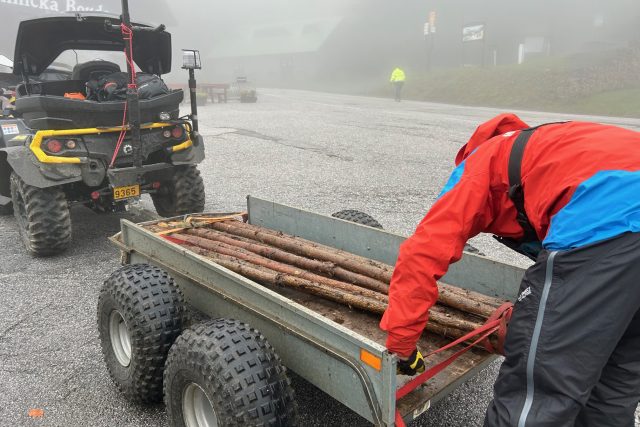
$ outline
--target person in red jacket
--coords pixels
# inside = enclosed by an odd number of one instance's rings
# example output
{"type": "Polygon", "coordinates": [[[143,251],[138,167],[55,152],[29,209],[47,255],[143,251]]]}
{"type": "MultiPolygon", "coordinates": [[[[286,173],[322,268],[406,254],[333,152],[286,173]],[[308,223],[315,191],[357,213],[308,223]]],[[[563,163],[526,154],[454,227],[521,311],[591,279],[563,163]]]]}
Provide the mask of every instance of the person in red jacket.
{"type": "Polygon", "coordinates": [[[640,132],[588,122],[555,123],[531,128],[514,114],[503,114],[479,126],[467,144],[459,151],[453,173],[438,198],[413,235],[401,245],[389,293],[389,305],[379,326],[388,333],[386,348],[400,356],[399,371],[411,375],[425,368],[416,344],[438,295],[436,281],[446,273],[448,266],[461,258],[466,240],[482,232],[493,233],[536,260],[525,274],[514,308],[504,346],[505,356],[485,419],[485,426],[549,427],[574,426],[634,426],[634,412],[640,399],[640,132]]]}

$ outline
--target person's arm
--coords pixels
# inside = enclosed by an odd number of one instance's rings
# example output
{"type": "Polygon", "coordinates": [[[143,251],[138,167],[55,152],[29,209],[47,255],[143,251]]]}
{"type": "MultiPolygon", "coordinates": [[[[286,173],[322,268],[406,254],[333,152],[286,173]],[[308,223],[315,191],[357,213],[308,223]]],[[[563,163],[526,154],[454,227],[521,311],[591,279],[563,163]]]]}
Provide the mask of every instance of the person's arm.
{"type": "Polygon", "coordinates": [[[428,320],[428,311],[437,301],[438,294],[437,281],[445,274],[450,264],[460,259],[467,240],[487,228],[493,218],[490,187],[490,170],[485,162],[469,159],[456,168],[436,203],[421,222],[413,235],[401,245],[398,258],[392,278],[389,294],[389,305],[379,326],[388,333],[386,346],[389,350],[405,358],[412,354],[428,320]],[[467,171],[463,169],[472,160],[467,171]]]}

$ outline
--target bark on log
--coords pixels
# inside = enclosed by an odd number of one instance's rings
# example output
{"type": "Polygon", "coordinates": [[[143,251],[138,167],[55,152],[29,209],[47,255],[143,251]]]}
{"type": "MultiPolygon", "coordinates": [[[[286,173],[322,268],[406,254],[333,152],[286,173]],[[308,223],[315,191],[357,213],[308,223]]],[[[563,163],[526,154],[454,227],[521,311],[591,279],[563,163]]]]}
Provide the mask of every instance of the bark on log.
{"type": "Polygon", "coordinates": [[[496,307],[485,304],[470,296],[465,296],[455,292],[452,292],[452,286],[448,285],[438,284],[439,291],[438,298],[438,302],[444,305],[451,307],[486,318],[492,315],[496,308],[496,307]]]}
{"type": "Polygon", "coordinates": [[[332,262],[315,260],[307,258],[287,252],[283,250],[259,243],[252,240],[243,238],[225,233],[220,231],[200,228],[187,230],[186,233],[208,239],[218,241],[247,250],[267,258],[293,265],[306,269],[319,274],[337,278],[337,279],[385,294],[388,294],[389,285],[383,282],[364,275],[352,272],[341,267],[332,262]]]}
{"type": "Polygon", "coordinates": [[[381,270],[389,273],[393,273],[393,266],[348,252],[341,250],[309,240],[299,237],[287,234],[283,232],[247,223],[242,223],[238,221],[226,221],[225,224],[230,224],[243,227],[252,231],[270,234],[276,237],[288,238],[306,245],[322,250],[328,250],[331,252],[338,252],[358,260],[359,261],[373,266],[381,270]]]}
{"type": "Polygon", "coordinates": [[[477,292],[465,289],[455,286],[448,284],[443,283],[439,283],[439,288],[461,296],[462,297],[496,308],[497,308],[507,301],[495,297],[491,297],[477,292]]]}
{"type": "Polygon", "coordinates": [[[450,327],[466,331],[465,333],[469,332],[482,326],[483,321],[469,318],[470,317],[463,312],[439,305],[434,305],[429,311],[429,318],[439,324],[450,327]]]}
{"type": "MultiPolygon", "coordinates": [[[[192,251],[209,258],[229,269],[261,283],[293,287],[305,292],[321,296],[330,300],[377,314],[382,315],[387,307],[387,302],[371,297],[375,292],[360,288],[358,292],[367,292],[367,295],[352,293],[354,286],[346,284],[339,288],[335,288],[329,285],[318,283],[305,277],[279,272],[265,265],[276,267],[274,264],[256,265],[250,261],[237,259],[238,252],[234,250],[232,255],[217,253],[212,248],[216,246],[216,242],[198,242],[199,237],[180,235],[178,237],[188,243],[203,243],[207,245],[207,249],[195,247],[189,247],[192,251]]],[[[435,306],[430,309],[430,320],[445,327],[456,329],[462,329],[468,332],[480,326],[480,324],[465,318],[464,313],[454,311],[446,307],[435,306]]]]}
{"type": "Polygon", "coordinates": [[[247,224],[240,223],[236,221],[209,224],[209,228],[248,238],[280,248],[296,254],[319,260],[332,262],[344,268],[360,274],[375,278],[387,283],[390,282],[393,267],[343,251],[316,244],[307,240],[281,233],[275,235],[273,231],[247,224]]]}
{"type": "MultiPolygon", "coordinates": [[[[293,264],[297,263],[302,268],[313,268],[326,273],[327,264],[332,264],[329,262],[325,262],[312,260],[286,252],[280,249],[272,248],[266,245],[255,243],[248,243],[244,238],[237,240],[231,236],[227,236],[219,231],[199,229],[194,229],[187,232],[192,235],[201,236],[237,246],[247,250],[253,249],[260,254],[265,254],[293,264]]],[[[447,284],[439,284],[439,303],[451,307],[486,318],[490,316],[494,311],[493,307],[477,301],[471,298],[477,298],[489,301],[496,305],[501,301],[486,297],[474,292],[463,290],[447,284]]],[[[306,276],[311,280],[322,282],[321,277],[314,277],[306,276]]],[[[362,295],[362,293],[351,289],[346,291],[362,295]]],[[[284,271],[280,269],[278,271],[291,273],[291,271],[284,271]]],[[[226,223],[218,223],[214,225],[223,225],[226,223]]],[[[242,228],[247,225],[239,223],[242,228]]],[[[267,263],[260,264],[269,267],[267,263]]],[[[378,286],[376,290],[383,290],[378,286]]]]}
{"type": "Polygon", "coordinates": [[[459,329],[451,327],[441,325],[433,320],[431,319],[427,324],[427,331],[434,333],[441,336],[456,339],[461,337],[468,333],[459,329]]]}
{"type": "MultiPolygon", "coordinates": [[[[237,240],[219,231],[203,229],[192,229],[185,232],[190,235],[199,237],[206,240],[219,242],[249,251],[265,258],[275,260],[307,270],[313,273],[319,273],[341,278],[345,277],[358,279],[349,282],[381,293],[388,294],[388,286],[381,282],[367,277],[373,283],[363,283],[365,276],[356,274],[335,266],[334,263],[310,259],[262,244],[237,240]],[[351,273],[352,276],[343,273],[351,273]]],[[[494,312],[495,308],[476,300],[482,295],[472,292],[467,293],[460,289],[454,290],[452,285],[439,284],[439,303],[487,318],[494,312]]],[[[198,240],[197,245],[203,247],[208,248],[204,242],[198,240]]],[[[320,277],[308,277],[308,279],[323,282],[320,277]]],[[[262,263],[261,265],[272,268],[268,264],[262,263]]],[[[212,246],[208,249],[216,250],[212,246]]],[[[293,273],[287,271],[277,270],[283,272],[293,273]]]]}
{"type": "Polygon", "coordinates": [[[251,264],[245,261],[239,260],[233,257],[219,254],[204,250],[199,250],[201,254],[213,260],[224,267],[229,269],[250,279],[261,283],[276,286],[283,286],[295,288],[305,292],[317,295],[330,300],[377,314],[382,314],[388,305],[383,302],[360,296],[357,296],[338,289],[334,289],[297,277],[274,271],[267,268],[251,264]]]}
{"type": "MultiPolygon", "coordinates": [[[[392,272],[391,267],[362,257],[279,232],[233,221],[209,224],[206,228],[197,228],[182,231],[177,237],[199,247],[196,252],[208,257],[229,269],[261,283],[277,286],[287,286],[356,308],[380,315],[386,310],[388,299],[388,285],[392,272]],[[350,283],[332,279],[336,277],[350,283]]],[[[427,330],[451,338],[458,338],[481,326],[503,301],[447,284],[438,283],[439,291],[438,304],[430,309],[427,330]]],[[[496,339],[492,336],[491,341],[495,343],[496,339]]]]}
{"type": "Polygon", "coordinates": [[[268,268],[274,271],[305,279],[335,289],[339,289],[352,294],[362,296],[386,303],[388,303],[388,297],[384,294],[351,284],[346,283],[312,273],[302,269],[264,257],[244,249],[218,241],[214,241],[191,235],[178,234],[172,236],[178,239],[208,251],[203,254],[207,255],[211,252],[234,257],[252,264],[268,268]]]}

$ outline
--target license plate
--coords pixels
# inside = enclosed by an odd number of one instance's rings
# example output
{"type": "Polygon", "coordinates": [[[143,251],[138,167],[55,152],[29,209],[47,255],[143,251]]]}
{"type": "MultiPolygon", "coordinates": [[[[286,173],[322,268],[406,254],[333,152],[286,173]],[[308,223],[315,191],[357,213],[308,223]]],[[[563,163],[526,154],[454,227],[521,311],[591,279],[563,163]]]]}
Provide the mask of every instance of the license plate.
{"type": "Polygon", "coordinates": [[[114,187],[113,192],[114,200],[118,200],[125,199],[138,196],[140,195],[140,185],[130,185],[132,186],[114,187]]]}

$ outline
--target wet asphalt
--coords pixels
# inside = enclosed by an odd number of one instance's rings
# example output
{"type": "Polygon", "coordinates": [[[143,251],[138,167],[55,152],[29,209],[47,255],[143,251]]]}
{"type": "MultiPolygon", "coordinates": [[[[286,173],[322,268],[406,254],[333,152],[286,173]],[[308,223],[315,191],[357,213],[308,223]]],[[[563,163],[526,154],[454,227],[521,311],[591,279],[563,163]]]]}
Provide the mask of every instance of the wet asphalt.
{"type": "MultiPolygon", "coordinates": [[[[201,130],[205,137],[208,157],[200,167],[205,181],[208,211],[228,211],[242,209],[247,194],[326,214],[353,207],[368,212],[392,232],[409,235],[431,205],[452,171],[454,155],[479,123],[497,114],[498,110],[412,102],[395,103],[391,100],[298,91],[264,90],[256,104],[214,104],[200,109],[201,130]]],[[[101,284],[119,265],[119,254],[106,238],[118,231],[121,217],[140,222],[149,218],[141,209],[153,209],[150,201],[144,197],[138,208],[124,214],[97,214],[83,207],[72,208],[73,246],[64,255],[48,258],[34,258],[24,251],[13,218],[0,216],[0,426],[161,426],[167,423],[163,405],[145,406],[129,403],[114,387],[103,363],[96,325],[96,303],[101,284]],[[44,417],[30,418],[28,411],[43,408],[44,417]]],[[[466,383],[416,421],[414,426],[481,426],[499,364],[494,364],[466,383]]],[[[366,426],[367,422],[296,376],[293,380],[301,410],[301,426],[366,426]]],[[[523,111],[520,116],[531,124],[568,119],[595,120],[640,129],[640,120],[582,117],[523,111]]],[[[514,256],[485,235],[474,239],[473,244],[493,258],[526,266],[528,261],[514,256]]]]}

